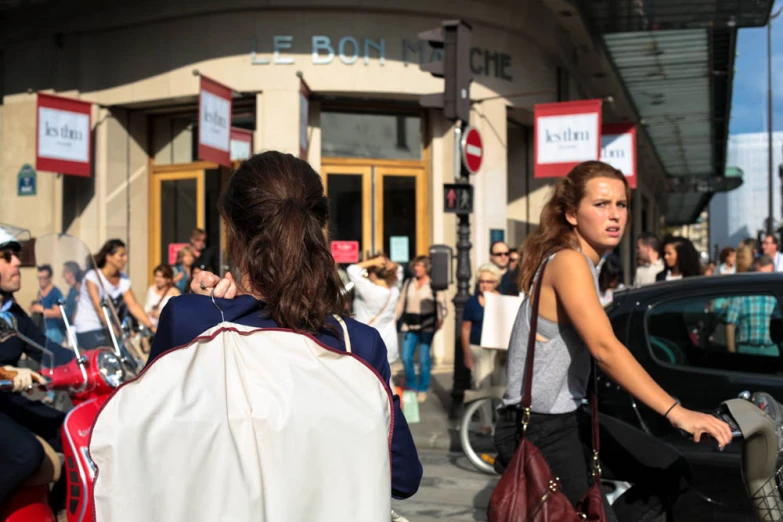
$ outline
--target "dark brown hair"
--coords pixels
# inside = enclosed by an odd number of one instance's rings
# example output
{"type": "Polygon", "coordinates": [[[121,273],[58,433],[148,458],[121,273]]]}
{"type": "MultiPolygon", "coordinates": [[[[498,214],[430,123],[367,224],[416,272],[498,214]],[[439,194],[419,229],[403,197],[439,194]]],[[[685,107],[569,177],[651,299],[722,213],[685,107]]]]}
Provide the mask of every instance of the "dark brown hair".
{"type": "MultiPolygon", "coordinates": [[[[396,268],[389,269],[385,266],[371,267],[367,268],[367,274],[373,274],[379,279],[385,280],[386,284],[390,287],[396,283],[397,279],[397,272],[396,268]]],[[[378,253],[368,258],[368,259],[372,259],[380,257],[387,257],[382,253],[378,253]]]]}
{"type": "MultiPolygon", "coordinates": [[[[116,238],[107,240],[95,257],[95,263],[98,268],[103,268],[106,263],[106,257],[117,253],[120,248],[125,248],[125,243],[121,240],[116,238]]],[[[91,266],[91,262],[88,257],[88,266],[91,266]]]]}
{"type": "Polygon", "coordinates": [[[736,252],[736,250],[732,247],[728,246],[726,247],[725,247],[720,251],[719,258],[720,263],[726,263],[726,262],[731,254],[736,252]]]}
{"type": "Polygon", "coordinates": [[[530,290],[536,272],[545,258],[558,251],[569,248],[578,249],[579,244],[572,225],[566,219],[567,212],[575,212],[584,197],[587,182],[596,178],[605,178],[621,180],[625,186],[626,198],[630,203],[630,189],[626,178],[623,173],[608,164],[598,161],[586,161],[575,166],[566,177],[560,179],[554,187],[553,193],[542,209],[539,228],[525,240],[522,249],[525,254],[520,264],[519,288],[526,293],[530,290]]]}
{"type": "Polygon", "coordinates": [[[237,272],[237,283],[241,290],[259,294],[266,304],[266,312],[278,325],[299,332],[318,332],[323,328],[329,315],[343,313],[345,300],[341,295],[342,286],[334,259],[331,254],[326,231],[329,209],[321,178],[306,162],[291,155],[269,150],[244,161],[233,175],[220,198],[219,210],[227,226],[227,250],[237,272]]]}
{"type": "Polygon", "coordinates": [[[169,265],[164,263],[164,264],[157,265],[153,271],[153,274],[160,272],[163,277],[168,280],[172,280],[174,275],[172,267],[169,265]]]}

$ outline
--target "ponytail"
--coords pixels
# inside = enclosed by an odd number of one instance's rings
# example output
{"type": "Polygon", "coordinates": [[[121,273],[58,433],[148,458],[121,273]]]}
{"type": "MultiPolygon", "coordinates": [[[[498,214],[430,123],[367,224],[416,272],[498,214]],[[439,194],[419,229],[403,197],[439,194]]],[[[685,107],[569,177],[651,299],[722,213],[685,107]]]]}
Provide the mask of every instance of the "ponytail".
{"type": "Polygon", "coordinates": [[[328,315],[343,313],[344,299],[341,294],[342,285],[330,250],[326,232],[329,210],[328,201],[324,194],[320,176],[305,162],[290,155],[271,151],[257,155],[242,163],[231,179],[220,200],[220,212],[227,224],[229,253],[239,271],[238,284],[241,290],[259,295],[266,303],[266,313],[281,326],[300,332],[317,332],[324,329],[328,315]]]}

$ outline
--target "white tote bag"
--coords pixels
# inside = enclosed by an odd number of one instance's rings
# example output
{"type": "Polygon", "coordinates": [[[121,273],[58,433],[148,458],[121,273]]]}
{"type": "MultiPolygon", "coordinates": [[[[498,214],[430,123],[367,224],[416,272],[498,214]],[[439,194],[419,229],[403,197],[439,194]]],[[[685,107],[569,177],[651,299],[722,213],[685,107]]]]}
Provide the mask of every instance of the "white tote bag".
{"type": "Polygon", "coordinates": [[[391,394],[373,368],[353,354],[330,349],[313,338],[288,331],[255,329],[226,322],[208,331],[188,346],[167,352],[148,367],[138,378],[122,386],[106,403],[95,422],[89,449],[97,470],[94,490],[96,522],[343,522],[348,521],[385,522],[389,521],[391,488],[390,451],[392,411],[391,394]]]}

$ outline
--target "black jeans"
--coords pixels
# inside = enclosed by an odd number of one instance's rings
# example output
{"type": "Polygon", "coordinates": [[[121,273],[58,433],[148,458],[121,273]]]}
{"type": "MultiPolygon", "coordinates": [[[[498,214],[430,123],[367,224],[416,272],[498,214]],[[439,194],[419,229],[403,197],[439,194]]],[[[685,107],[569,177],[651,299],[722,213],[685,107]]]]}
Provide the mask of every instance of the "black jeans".
{"type": "Polygon", "coordinates": [[[38,402],[34,402],[14,394],[0,394],[0,508],[6,502],[17,488],[31,475],[37,470],[44,458],[43,448],[34,435],[38,435],[49,443],[57,451],[62,451],[59,434],[65,414],[38,402]]]}
{"type": "MultiPolygon", "coordinates": [[[[601,463],[604,477],[627,481],[634,485],[635,500],[653,509],[668,509],[687,485],[689,470],[687,463],[673,448],[626,423],[605,415],[600,415],[601,463]]],[[[563,492],[575,506],[589,487],[589,476],[592,458],[590,414],[581,409],[574,412],[563,414],[532,414],[526,436],[541,452],[548,464],[553,475],[560,478],[563,492]]],[[[520,441],[521,431],[516,407],[504,409],[495,429],[495,443],[499,453],[496,466],[500,472],[508,465],[520,441]]],[[[622,506],[618,506],[616,514],[607,508],[607,519],[624,521],[622,506]]]]}

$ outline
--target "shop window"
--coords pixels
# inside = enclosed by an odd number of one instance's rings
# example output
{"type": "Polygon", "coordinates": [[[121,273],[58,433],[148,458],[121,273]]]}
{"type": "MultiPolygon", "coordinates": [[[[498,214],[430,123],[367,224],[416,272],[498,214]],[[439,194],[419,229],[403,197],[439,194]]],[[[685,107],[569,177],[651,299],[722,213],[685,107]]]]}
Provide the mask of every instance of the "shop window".
{"type": "MultiPolygon", "coordinates": [[[[155,165],[164,165],[185,164],[198,161],[198,128],[197,111],[173,115],[160,115],[152,118],[153,146],[152,154],[155,165]]],[[[237,107],[243,112],[234,112],[232,119],[232,127],[254,130],[255,126],[255,115],[237,107]]]]}
{"type": "Polygon", "coordinates": [[[322,112],[321,116],[322,156],[327,157],[341,157],[416,160],[422,159],[422,142],[421,119],[418,115],[400,114],[381,114],[334,112],[322,112]]]}
{"type": "Polygon", "coordinates": [[[654,358],[661,363],[707,369],[762,373],[778,373],[781,369],[780,356],[783,345],[783,323],[780,305],[777,298],[771,294],[750,293],[720,296],[685,298],[666,302],[655,307],[647,313],[647,343],[654,358]]]}

